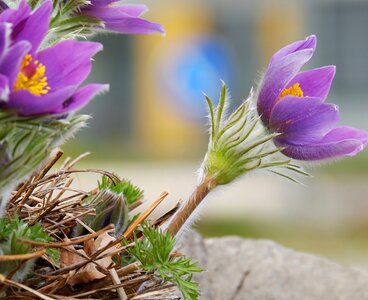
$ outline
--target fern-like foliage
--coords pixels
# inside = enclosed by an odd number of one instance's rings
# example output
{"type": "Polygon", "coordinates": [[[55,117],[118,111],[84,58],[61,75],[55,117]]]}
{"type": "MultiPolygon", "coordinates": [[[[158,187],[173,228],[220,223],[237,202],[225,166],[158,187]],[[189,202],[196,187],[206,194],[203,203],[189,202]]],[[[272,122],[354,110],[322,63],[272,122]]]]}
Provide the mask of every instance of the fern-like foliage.
{"type": "Polygon", "coordinates": [[[137,201],[142,198],[143,194],[143,191],[138,187],[132,184],[131,181],[124,179],[120,181],[116,182],[114,182],[106,176],[103,176],[101,180],[98,184],[99,189],[102,190],[108,190],[116,194],[123,194],[128,204],[131,205],[135,203],[137,201]]]}
{"type": "Polygon", "coordinates": [[[140,239],[135,238],[135,246],[129,249],[130,254],[141,263],[143,269],[149,272],[154,272],[162,278],[163,280],[174,283],[180,290],[185,300],[194,300],[199,298],[199,288],[198,284],[192,280],[192,274],[203,271],[196,263],[192,262],[192,258],[182,257],[175,257],[171,255],[175,244],[175,239],[168,233],[164,233],[160,230],[152,227],[147,224],[143,224],[143,237],[140,239]]]}

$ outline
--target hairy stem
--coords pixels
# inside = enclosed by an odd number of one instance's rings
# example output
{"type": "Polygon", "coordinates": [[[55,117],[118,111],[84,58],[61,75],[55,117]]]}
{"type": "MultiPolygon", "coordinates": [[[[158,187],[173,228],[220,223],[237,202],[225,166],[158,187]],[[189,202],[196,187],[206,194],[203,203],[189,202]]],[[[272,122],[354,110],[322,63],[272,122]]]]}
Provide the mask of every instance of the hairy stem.
{"type": "Polygon", "coordinates": [[[184,202],[182,206],[176,214],[174,215],[167,228],[167,232],[169,232],[173,236],[175,236],[192,215],[197,208],[204,199],[212,189],[214,189],[217,185],[216,181],[212,178],[206,177],[202,181],[196,188],[189,198],[188,201],[184,202]]]}

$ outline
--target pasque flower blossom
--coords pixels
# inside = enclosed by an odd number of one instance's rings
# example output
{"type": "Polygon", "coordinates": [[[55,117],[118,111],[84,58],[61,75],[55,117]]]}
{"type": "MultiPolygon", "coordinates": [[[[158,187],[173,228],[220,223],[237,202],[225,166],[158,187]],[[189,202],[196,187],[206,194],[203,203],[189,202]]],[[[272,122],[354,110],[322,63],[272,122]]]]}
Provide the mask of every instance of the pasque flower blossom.
{"type": "Polygon", "coordinates": [[[263,123],[269,131],[279,133],[273,142],[279,147],[283,148],[282,152],[287,156],[300,160],[320,160],[355,155],[365,148],[368,142],[368,132],[347,126],[336,127],[339,117],[339,111],[336,105],[323,102],[328,95],[335,72],[335,66],[327,66],[305,71],[300,71],[303,65],[312,57],[316,47],[317,41],[315,36],[311,36],[303,40],[295,42],[281,49],[274,54],[264,75],[257,93],[257,108],[263,123]]]}
{"type": "Polygon", "coordinates": [[[28,4],[23,0],[17,9],[6,9],[0,16],[0,107],[14,109],[21,115],[28,116],[46,114],[64,114],[83,107],[94,95],[107,89],[109,85],[99,84],[89,84],[79,87],[89,74],[92,68],[91,57],[102,49],[102,45],[94,42],[83,42],[71,40],[62,41],[51,47],[40,50],[40,46],[49,28],[50,17],[52,9],[52,1],[47,0],[36,10],[32,12],[28,4]]]}
{"type": "Polygon", "coordinates": [[[106,30],[129,34],[148,34],[157,32],[166,33],[162,25],[157,23],[151,22],[141,18],[140,16],[148,10],[145,5],[135,4],[124,4],[116,5],[117,0],[91,0],[89,5],[86,5],[81,8],[81,14],[95,18],[103,22],[106,30]]]}

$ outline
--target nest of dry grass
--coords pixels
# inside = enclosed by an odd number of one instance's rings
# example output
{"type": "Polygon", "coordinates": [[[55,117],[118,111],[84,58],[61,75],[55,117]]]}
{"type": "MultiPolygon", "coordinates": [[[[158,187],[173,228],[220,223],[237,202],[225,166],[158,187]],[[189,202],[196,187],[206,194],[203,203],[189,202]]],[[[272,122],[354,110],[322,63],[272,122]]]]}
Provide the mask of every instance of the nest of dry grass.
{"type": "MultiPolygon", "coordinates": [[[[96,232],[81,221],[84,216],[93,215],[95,209],[83,204],[85,198],[98,192],[98,188],[86,191],[71,188],[73,181],[73,173],[90,172],[103,174],[113,181],[118,179],[114,174],[100,170],[84,170],[78,169],[74,166],[86,155],[81,156],[74,160],[66,159],[56,171],[50,171],[60,159],[63,151],[57,150],[45,166],[23,183],[13,192],[7,208],[7,217],[18,216],[29,225],[40,223],[48,234],[53,238],[53,242],[46,243],[27,240],[22,240],[17,242],[31,244],[35,250],[31,253],[19,255],[6,255],[0,256],[0,261],[15,260],[22,262],[18,268],[27,261],[37,259],[31,274],[21,284],[12,278],[17,269],[6,276],[0,275],[0,289],[6,295],[4,299],[134,299],[180,299],[175,292],[177,288],[171,283],[162,281],[152,272],[143,271],[137,262],[126,264],[120,260],[121,255],[134,245],[133,235],[161,202],[165,199],[168,193],[163,193],[160,197],[151,203],[147,209],[140,214],[138,218],[132,221],[122,236],[113,239],[108,233],[112,231],[114,226],[110,225],[96,232]],[[73,229],[77,224],[82,225],[89,233],[81,236],[73,237],[73,229]],[[47,253],[47,249],[57,249],[60,254],[59,262],[55,263],[47,253]],[[125,244],[120,243],[124,240],[125,244]]],[[[155,226],[159,226],[169,218],[176,210],[177,206],[159,218],[150,222],[155,226]]],[[[137,201],[131,209],[139,207],[144,201],[137,201]]]]}

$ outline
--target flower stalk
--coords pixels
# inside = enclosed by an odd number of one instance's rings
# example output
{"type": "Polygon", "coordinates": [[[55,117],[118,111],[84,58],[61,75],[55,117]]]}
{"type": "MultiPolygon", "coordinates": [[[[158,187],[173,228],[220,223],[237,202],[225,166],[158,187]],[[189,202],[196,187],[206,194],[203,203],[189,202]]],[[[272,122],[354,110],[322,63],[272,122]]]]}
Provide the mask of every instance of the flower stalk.
{"type": "Polygon", "coordinates": [[[209,193],[217,186],[217,182],[212,178],[206,177],[195,189],[183,207],[176,213],[174,217],[171,221],[167,228],[167,232],[171,234],[172,236],[176,236],[180,230],[184,225],[192,216],[195,211],[209,193]]]}
{"type": "Polygon", "coordinates": [[[177,235],[186,224],[190,224],[196,214],[200,205],[209,193],[218,186],[229,184],[238,178],[253,171],[263,169],[289,179],[294,182],[299,182],[294,178],[297,173],[297,175],[309,176],[300,166],[291,163],[291,159],[287,158],[279,153],[284,149],[274,145],[273,140],[279,133],[268,133],[259,121],[260,117],[257,114],[253,101],[254,97],[253,93],[232,113],[227,117],[227,111],[229,99],[226,84],[223,83],[217,108],[215,108],[211,99],[206,96],[206,100],[209,108],[210,128],[210,136],[208,149],[199,172],[200,176],[200,183],[189,198],[172,218],[166,230],[173,235],[177,235]]]}

